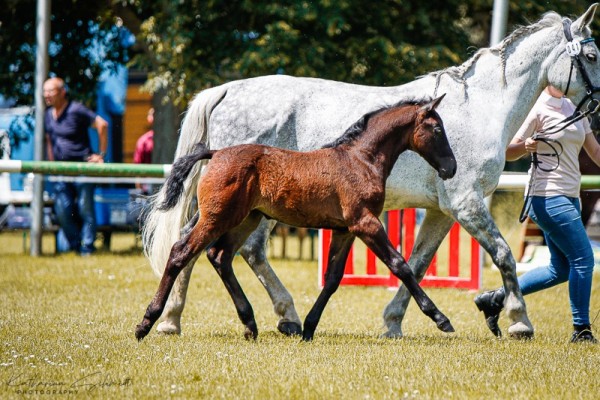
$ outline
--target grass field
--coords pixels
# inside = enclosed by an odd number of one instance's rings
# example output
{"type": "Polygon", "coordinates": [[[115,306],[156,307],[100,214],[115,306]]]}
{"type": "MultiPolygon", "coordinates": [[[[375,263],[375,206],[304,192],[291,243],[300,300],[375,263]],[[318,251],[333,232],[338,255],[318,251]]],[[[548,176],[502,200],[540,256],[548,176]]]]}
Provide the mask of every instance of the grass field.
{"type": "MultiPolygon", "coordinates": [[[[253,305],[259,327],[258,341],[245,341],[233,306],[217,275],[202,256],[192,276],[181,336],[163,336],[154,331],[140,344],[132,335],[159,283],[129,235],[114,235],[112,251],[81,259],[73,254],[32,258],[23,254],[21,234],[0,233],[0,398],[49,397],[99,398],[356,399],[438,399],[442,398],[593,399],[600,397],[600,346],[568,344],[571,331],[567,289],[564,285],[527,298],[528,312],[537,332],[534,341],[497,340],[490,334],[472,301],[475,292],[443,289],[425,289],[451,320],[457,333],[444,334],[412,304],[404,321],[404,339],[388,340],[378,338],[383,331],[381,313],[394,293],[384,288],[343,287],[332,297],[311,344],[279,335],[269,298],[250,270],[237,258],[235,267],[241,283],[253,305]]],[[[318,294],[316,262],[273,260],[273,266],[294,297],[299,314],[304,318],[318,294]]],[[[593,318],[600,312],[600,277],[596,273],[591,308],[593,318]]],[[[487,267],[484,272],[484,289],[500,285],[500,274],[487,267]]],[[[45,253],[50,253],[52,239],[44,239],[45,253]]],[[[505,330],[509,321],[503,315],[500,323],[505,330]]]]}

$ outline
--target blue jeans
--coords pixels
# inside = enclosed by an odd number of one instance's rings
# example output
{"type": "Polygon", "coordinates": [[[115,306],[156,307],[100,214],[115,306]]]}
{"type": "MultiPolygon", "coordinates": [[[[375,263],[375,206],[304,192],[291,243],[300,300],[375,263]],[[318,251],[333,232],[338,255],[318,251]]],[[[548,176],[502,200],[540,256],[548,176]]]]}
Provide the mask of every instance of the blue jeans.
{"type": "Polygon", "coordinates": [[[87,183],[58,182],[54,186],[55,202],[54,206],[60,229],[57,239],[57,248],[58,252],[64,252],[72,250],[82,254],[88,254],[94,251],[94,243],[96,236],[96,224],[94,206],[94,185],[87,183]]]}
{"type": "Polygon", "coordinates": [[[551,255],[550,265],[534,269],[518,277],[523,296],[568,281],[570,302],[574,325],[586,325],[590,323],[589,316],[589,310],[594,263],[592,247],[581,219],[580,199],[563,196],[547,197],[533,196],[529,217],[538,225],[543,232],[551,255]]]}

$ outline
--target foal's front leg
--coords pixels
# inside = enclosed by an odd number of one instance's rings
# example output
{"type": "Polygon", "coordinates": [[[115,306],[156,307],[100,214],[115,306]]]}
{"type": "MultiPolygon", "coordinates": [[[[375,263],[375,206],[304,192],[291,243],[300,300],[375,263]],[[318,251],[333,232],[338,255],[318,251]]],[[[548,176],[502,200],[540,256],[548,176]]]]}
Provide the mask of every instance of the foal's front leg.
{"type": "Polygon", "coordinates": [[[414,275],[406,262],[400,253],[392,246],[382,225],[378,218],[373,215],[367,215],[362,218],[357,225],[351,227],[350,231],[356,234],[374,253],[381,261],[385,263],[393,274],[401,280],[415,300],[421,311],[432,319],[436,324],[439,329],[445,332],[455,332],[449,320],[437,307],[422,289],[419,285],[414,275]]]}
{"type": "Polygon", "coordinates": [[[308,314],[304,322],[303,341],[311,341],[323,311],[329,299],[338,288],[343,276],[345,264],[351,247],[356,236],[346,231],[333,231],[332,238],[329,251],[328,268],[326,272],[324,286],[315,303],[308,314]]]}

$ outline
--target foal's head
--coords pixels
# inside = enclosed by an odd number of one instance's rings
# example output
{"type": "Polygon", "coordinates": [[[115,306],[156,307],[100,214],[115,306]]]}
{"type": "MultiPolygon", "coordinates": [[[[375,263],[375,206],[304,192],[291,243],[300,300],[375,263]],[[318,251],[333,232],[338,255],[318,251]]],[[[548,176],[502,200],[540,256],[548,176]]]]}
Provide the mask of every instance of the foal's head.
{"type": "Polygon", "coordinates": [[[451,178],[455,175],[457,167],[455,158],[447,138],[442,121],[435,109],[446,94],[441,96],[426,103],[419,108],[415,120],[415,129],[411,138],[409,148],[416,152],[426,160],[438,173],[439,177],[445,180],[451,178]]]}

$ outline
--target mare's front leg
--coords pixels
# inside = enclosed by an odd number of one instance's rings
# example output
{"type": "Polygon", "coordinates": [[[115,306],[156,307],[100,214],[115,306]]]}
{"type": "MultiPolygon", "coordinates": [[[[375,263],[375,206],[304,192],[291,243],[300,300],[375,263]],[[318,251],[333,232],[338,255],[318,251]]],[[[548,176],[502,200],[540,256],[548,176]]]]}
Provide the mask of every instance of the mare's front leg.
{"type": "Polygon", "coordinates": [[[268,220],[263,217],[258,227],[254,230],[240,249],[240,253],[265,288],[272,302],[275,313],[280,317],[277,327],[280,332],[289,335],[300,335],[302,332],[302,326],[301,321],[296,311],[292,296],[279,279],[269,264],[267,258],[267,243],[270,232],[276,224],[276,220],[268,220]]]}
{"type": "Polygon", "coordinates": [[[338,288],[343,276],[346,261],[355,236],[347,231],[333,231],[332,238],[329,251],[328,268],[325,275],[325,284],[315,303],[308,314],[304,322],[303,341],[311,341],[323,311],[329,299],[338,288]]]}
{"type": "Polygon", "coordinates": [[[481,197],[473,193],[470,199],[460,202],[453,211],[457,220],[466,231],[477,240],[482,247],[486,250],[500,271],[502,278],[506,295],[505,304],[507,315],[513,321],[508,330],[510,336],[517,338],[531,338],[534,334],[534,329],[528,318],[525,303],[517,279],[515,260],[507,243],[499,231],[481,197]]]}
{"type": "Polygon", "coordinates": [[[392,245],[379,219],[373,215],[364,215],[358,223],[350,228],[350,231],[360,238],[374,253],[381,261],[385,263],[393,274],[400,279],[410,293],[414,298],[422,312],[433,320],[439,329],[445,332],[455,332],[449,320],[437,307],[422,289],[402,256],[392,245]]]}
{"type": "MultiPolygon", "coordinates": [[[[428,209],[419,230],[410,258],[408,262],[411,270],[419,282],[422,280],[433,258],[441,243],[450,229],[454,221],[451,217],[446,215],[439,210],[428,209]]],[[[382,336],[390,338],[399,338],[403,336],[402,329],[402,322],[411,297],[411,295],[404,285],[401,285],[390,303],[385,307],[383,315],[385,325],[388,330],[382,336]]]]}
{"type": "Polygon", "coordinates": [[[177,277],[183,268],[189,264],[193,259],[197,257],[200,253],[218,234],[201,223],[197,223],[189,233],[185,235],[173,245],[164,271],[157,292],[147,308],[143,320],[136,328],[135,335],[138,340],[142,340],[150,331],[153,325],[158,319],[163,311],[170,292],[177,277]]]}
{"type": "Polygon", "coordinates": [[[242,223],[235,228],[221,236],[207,251],[207,255],[209,260],[219,275],[234,303],[239,318],[245,327],[244,335],[246,339],[252,338],[256,339],[258,335],[258,331],[252,307],[238,281],[233,271],[232,262],[236,252],[249,236],[251,232],[255,230],[263,216],[258,212],[252,212],[242,223]]]}

